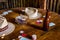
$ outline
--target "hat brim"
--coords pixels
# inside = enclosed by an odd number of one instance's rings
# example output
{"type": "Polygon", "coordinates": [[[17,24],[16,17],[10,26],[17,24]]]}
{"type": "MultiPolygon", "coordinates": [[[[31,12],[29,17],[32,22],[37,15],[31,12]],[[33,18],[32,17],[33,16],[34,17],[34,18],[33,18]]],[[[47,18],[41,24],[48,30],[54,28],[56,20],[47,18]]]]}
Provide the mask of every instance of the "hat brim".
{"type": "Polygon", "coordinates": [[[0,33],[0,38],[3,34],[8,35],[14,31],[15,27],[15,25],[9,22],[8,23],[8,28],[5,30],[1,32],[0,33]]]}

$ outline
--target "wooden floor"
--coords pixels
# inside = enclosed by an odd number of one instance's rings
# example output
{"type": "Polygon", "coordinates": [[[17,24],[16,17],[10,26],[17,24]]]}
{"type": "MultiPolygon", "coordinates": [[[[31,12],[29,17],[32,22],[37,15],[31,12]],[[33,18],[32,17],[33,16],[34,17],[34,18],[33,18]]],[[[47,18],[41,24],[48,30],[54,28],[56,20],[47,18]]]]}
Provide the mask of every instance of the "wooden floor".
{"type": "Polygon", "coordinates": [[[4,39],[2,39],[0,38],[0,40],[12,40],[12,39],[18,40],[19,32],[20,30],[24,30],[26,34],[28,34],[29,39],[31,37],[32,34],[36,34],[37,35],[37,40],[60,40],[60,27],[59,27],[60,26],[60,23],[58,23],[58,25],[53,29],[49,31],[48,32],[43,31],[34,27],[32,27],[24,24],[24,25],[21,25],[21,24],[16,24],[14,21],[14,20],[12,21],[12,19],[10,19],[10,17],[12,18],[14,18],[15,16],[18,16],[19,14],[14,15],[15,13],[13,15],[12,14],[9,14],[5,16],[9,22],[12,22],[15,25],[15,29],[14,32],[12,32],[11,34],[5,36],[4,39]],[[9,16],[11,16],[9,17],[9,16]],[[14,16],[13,15],[14,15],[14,16]]]}

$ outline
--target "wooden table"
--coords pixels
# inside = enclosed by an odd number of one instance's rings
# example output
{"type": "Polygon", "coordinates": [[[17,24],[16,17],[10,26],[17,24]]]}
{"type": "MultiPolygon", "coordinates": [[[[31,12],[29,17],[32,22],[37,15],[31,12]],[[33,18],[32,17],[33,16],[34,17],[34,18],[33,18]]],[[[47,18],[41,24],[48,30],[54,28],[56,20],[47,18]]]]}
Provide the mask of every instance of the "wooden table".
{"type": "MultiPolygon", "coordinates": [[[[49,11],[48,13],[49,13],[51,17],[49,18],[49,22],[52,22],[56,24],[60,22],[55,22],[58,20],[60,20],[59,15],[57,13],[49,11]]],[[[39,24],[36,24],[36,21],[39,19],[33,20],[28,19],[27,21],[29,24],[37,26],[36,28],[40,28],[43,27],[43,22],[39,24]]],[[[44,20],[43,16],[46,15],[46,10],[41,9],[37,9],[40,11],[38,12],[42,14],[42,17],[40,19],[44,21],[44,20]]],[[[11,10],[18,12],[19,14],[22,10],[26,9],[22,7],[23,8],[17,8],[15,10],[15,8],[11,10]]],[[[52,27],[49,27],[49,30],[54,28],[56,25],[52,27]]]]}
{"type": "MultiPolygon", "coordinates": [[[[21,7],[23,8],[15,8],[11,9],[14,11],[5,16],[6,17],[8,21],[12,22],[16,21],[14,20],[17,16],[21,15],[19,14],[23,12],[20,12],[26,8],[21,7]],[[10,17],[10,15],[11,15],[11,16],[10,17]]],[[[59,15],[58,14],[53,12],[49,12],[49,13],[51,17],[49,20],[49,22],[54,22],[56,24],[59,23],[55,21],[58,20],[59,20],[59,15]]],[[[36,20],[32,20],[28,19],[27,22],[29,24],[37,26],[37,28],[39,28],[43,27],[43,22],[39,24],[36,24],[37,18],[36,20]]],[[[40,11],[38,12],[42,14],[42,16],[46,15],[46,11],[42,9],[37,9],[40,11]]],[[[44,18],[43,17],[39,18],[42,19],[44,22],[44,18]]],[[[49,27],[49,30],[53,28],[55,27],[49,27]]],[[[4,9],[2,12],[2,9],[0,13],[4,12],[4,9]]],[[[55,26],[56,26],[57,25],[55,25],[55,26]]]]}
{"type": "MultiPolygon", "coordinates": [[[[16,26],[16,29],[14,30],[14,32],[9,35],[8,35],[4,38],[4,40],[12,40],[12,39],[15,39],[18,40],[18,35],[19,35],[19,32],[20,30],[24,30],[26,34],[27,33],[28,35],[31,36],[32,34],[36,34],[37,35],[37,40],[40,40],[41,35],[43,35],[45,32],[39,29],[34,27],[32,27],[28,25],[20,25],[20,24],[17,24],[14,22],[14,19],[16,16],[19,16],[19,11],[20,11],[25,8],[14,8],[14,9],[12,9],[14,12],[12,12],[5,16],[7,18],[8,21],[13,23],[16,26]],[[15,13],[15,10],[17,10],[15,13]],[[18,11],[18,12],[17,11],[18,11]]],[[[59,27],[60,26],[60,18],[59,18],[60,17],[57,13],[54,12],[49,12],[51,14],[51,19],[50,19],[50,22],[54,22],[56,25],[54,27],[59,27]]],[[[45,15],[46,11],[42,9],[38,9],[40,13],[42,13],[43,15],[45,15]]],[[[1,14],[3,12],[3,10],[0,11],[1,14]]],[[[43,24],[42,25],[40,25],[42,28],[43,24]]],[[[44,37],[43,38],[44,38],[44,37]]],[[[42,39],[41,40],[42,40],[42,39]]]]}

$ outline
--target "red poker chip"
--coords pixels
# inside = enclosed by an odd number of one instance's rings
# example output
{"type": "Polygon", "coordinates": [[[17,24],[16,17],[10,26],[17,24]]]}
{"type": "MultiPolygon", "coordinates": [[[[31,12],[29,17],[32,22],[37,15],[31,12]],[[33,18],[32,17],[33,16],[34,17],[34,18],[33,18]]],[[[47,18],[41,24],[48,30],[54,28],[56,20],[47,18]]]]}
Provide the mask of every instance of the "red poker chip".
{"type": "Polygon", "coordinates": [[[26,37],[28,35],[26,34],[22,34],[23,37],[26,37]]]}

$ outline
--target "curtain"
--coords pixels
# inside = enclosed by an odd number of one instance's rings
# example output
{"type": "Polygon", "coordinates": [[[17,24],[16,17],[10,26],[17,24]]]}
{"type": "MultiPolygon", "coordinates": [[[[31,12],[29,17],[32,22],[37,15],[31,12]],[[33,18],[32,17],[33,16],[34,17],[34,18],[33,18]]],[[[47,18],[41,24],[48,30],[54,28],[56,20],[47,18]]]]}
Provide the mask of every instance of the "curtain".
{"type": "Polygon", "coordinates": [[[44,2],[43,0],[8,0],[8,6],[9,8],[20,7],[33,7],[40,8],[44,8],[42,6],[44,2]]]}
{"type": "Polygon", "coordinates": [[[49,3],[48,7],[50,11],[53,11],[59,13],[59,12],[60,0],[49,0],[48,5],[49,3]]]}

